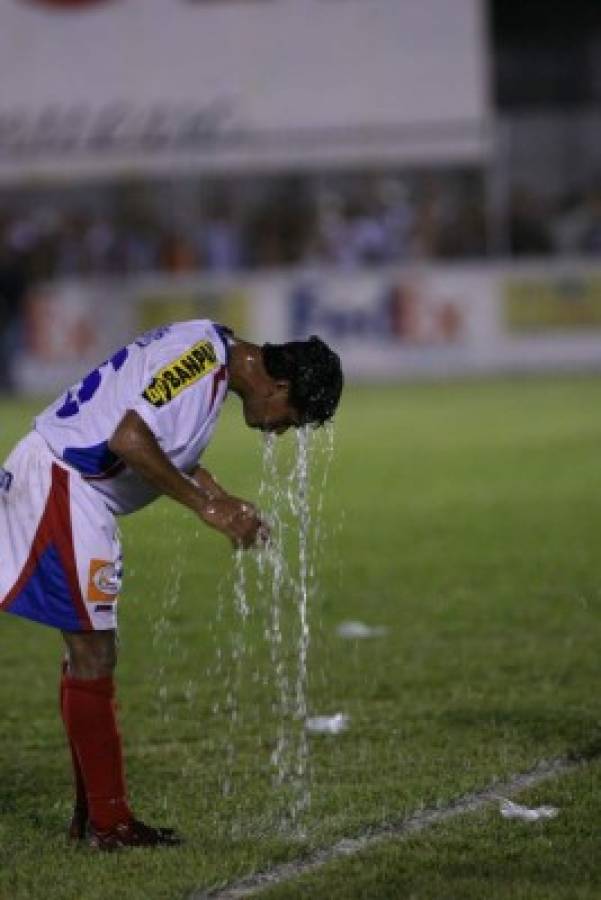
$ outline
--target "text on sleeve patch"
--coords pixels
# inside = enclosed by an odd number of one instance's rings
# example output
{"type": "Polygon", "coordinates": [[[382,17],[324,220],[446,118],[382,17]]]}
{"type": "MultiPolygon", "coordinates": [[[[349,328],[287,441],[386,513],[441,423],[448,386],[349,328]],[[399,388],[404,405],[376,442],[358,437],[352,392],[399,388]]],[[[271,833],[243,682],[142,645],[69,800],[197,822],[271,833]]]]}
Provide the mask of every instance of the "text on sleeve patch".
{"type": "Polygon", "coordinates": [[[215,368],[219,362],[213,345],[210,341],[204,340],[195,344],[186,352],[162,368],[152,379],[141,395],[155,407],[161,407],[168,403],[188,387],[198,381],[215,368]]]}

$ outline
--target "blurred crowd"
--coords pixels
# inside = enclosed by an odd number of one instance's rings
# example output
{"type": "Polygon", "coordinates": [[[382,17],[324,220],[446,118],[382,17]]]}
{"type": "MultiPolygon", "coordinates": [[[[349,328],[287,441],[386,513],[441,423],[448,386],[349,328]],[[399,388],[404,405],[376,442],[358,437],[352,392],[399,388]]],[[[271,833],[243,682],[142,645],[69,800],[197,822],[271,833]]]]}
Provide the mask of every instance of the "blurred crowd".
{"type": "Polygon", "coordinates": [[[114,185],[103,194],[102,188],[66,189],[61,195],[37,191],[0,198],[0,242],[26,259],[32,278],[41,279],[79,275],[198,271],[218,272],[312,264],[340,267],[394,263],[416,258],[477,257],[486,252],[486,233],[481,176],[463,172],[454,178],[404,178],[392,176],[346,178],[318,184],[301,177],[265,179],[262,183],[212,183],[205,191],[198,183],[114,185]]]}
{"type": "Polygon", "coordinates": [[[597,180],[585,191],[568,193],[557,199],[551,199],[523,186],[516,186],[510,196],[508,223],[509,252],[513,256],[536,256],[554,254],[601,256],[601,180],[597,180]]]}
{"type": "Polygon", "coordinates": [[[273,178],[255,186],[249,182],[213,183],[205,191],[198,183],[114,185],[108,190],[93,186],[56,193],[25,192],[0,198],[0,240],[5,258],[18,259],[32,281],[71,276],[198,272],[221,273],[250,269],[320,264],[339,268],[400,263],[418,259],[467,259],[493,255],[601,254],[601,182],[584,192],[553,200],[538,195],[524,186],[516,186],[510,194],[506,216],[493,230],[501,246],[493,246],[488,234],[483,176],[468,172],[449,177],[366,176],[315,183],[308,178],[273,178]]]}

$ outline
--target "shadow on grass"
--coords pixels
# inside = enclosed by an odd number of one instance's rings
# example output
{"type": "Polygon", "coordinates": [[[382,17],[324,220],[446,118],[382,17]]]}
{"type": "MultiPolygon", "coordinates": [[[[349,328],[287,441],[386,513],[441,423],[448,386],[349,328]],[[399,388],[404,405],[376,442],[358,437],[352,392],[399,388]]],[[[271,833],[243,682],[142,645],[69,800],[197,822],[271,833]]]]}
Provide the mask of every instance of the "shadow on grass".
{"type": "Polygon", "coordinates": [[[594,759],[601,756],[601,719],[590,714],[561,707],[545,710],[538,707],[502,708],[482,710],[468,709],[453,709],[441,714],[440,719],[448,723],[451,728],[459,730],[474,729],[497,739],[500,732],[513,741],[526,744],[532,747],[562,744],[565,748],[562,752],[570,759],[594,759]]]}
{"type": "Polygon", "coordinates": [[[4,815],[14,815],[20,818],[24,817],[30,819],[44,816],[44,811],[55,807],[63,801],[66,806],[71,800],[72,790],[66,753],[65,757],[54,764],[49,764],[48,754],[42,759],[27,758],[20,760],[15,759],[8,765],[4,764],[0,778],[0,812],[4,815]]]}

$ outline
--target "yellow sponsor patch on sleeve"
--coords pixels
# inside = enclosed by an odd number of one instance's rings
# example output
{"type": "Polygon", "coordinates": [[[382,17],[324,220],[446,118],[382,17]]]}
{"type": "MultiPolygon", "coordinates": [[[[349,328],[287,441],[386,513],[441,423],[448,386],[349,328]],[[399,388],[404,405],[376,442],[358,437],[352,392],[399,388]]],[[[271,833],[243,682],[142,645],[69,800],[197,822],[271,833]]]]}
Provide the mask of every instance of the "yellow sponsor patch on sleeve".
{"type": "Polygon", "coordinates": [[[161,407],[168,403],[188,387],[197,382],[218,366],[219,362],[214,346],[210,341],[203,340],[197,343],[183,354],[162,368],[152,379],[141,395],[155,407],[161,407]]]}

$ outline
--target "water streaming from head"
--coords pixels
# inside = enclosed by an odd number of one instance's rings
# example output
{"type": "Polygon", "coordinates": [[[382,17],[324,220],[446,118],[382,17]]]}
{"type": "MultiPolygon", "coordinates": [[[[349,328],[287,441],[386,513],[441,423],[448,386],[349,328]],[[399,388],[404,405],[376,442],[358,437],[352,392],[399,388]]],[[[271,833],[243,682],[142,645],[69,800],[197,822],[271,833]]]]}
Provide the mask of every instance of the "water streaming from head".
{"type": "Polygon", "coordinates": [[[317,563],[323,549],[323,498],[333,452],[333,431],[330,427],[316,431],[306,428],[296,430],[294,446],[269,434],[264,438],[259,504],[271,527],[271,541],[259,553],[235,553],[233,570],[220,591],[215,629],[216,664],[207,672],[219,683],[224,701],[213,703],[214,712],[227,720],[221,783],[224,795],[236,794],[241,805],[245,798],[238,792],[244,774],[236,764],[236,753],[251,733],[258,735],[259,748],[272,741],[271,764],[280,827],[287,832],[303,835],[303,814],[310,806],[310,770],[309,745],[305,725],[308,714],[309,656],[311,641],[311,601],[317,594],[317,563]],[[248,691],[249,681],[261,683],[264,697],[271,695],[269,720],[262,704],[259,723],[249,719],[257,710],[251,705],[244,709],[240,696],[248,691]],[[258,626],[267,643],[265,655],[250,639],[252,623],[258,626]],[[229,641],[223,644],[223,629],[229,622],[232,613],[229,641]]]}
{"type": "Polygon", "coordinates": [[[297,595],[298,621],[298,655],[294,713],[299,726],[295,765],[296,787],[296,796],[291,811],[294,824],[310,802],[310,789],[307,776],[308,760],[308,744],[305,723],[307,717],[308,655],[310,640],[308,597],[309,587],[309,573],[308,550],[309,530],[311,522],[309,488],[309,453],[311,432],[307,427],[296,431],[296,457],[295,464],[288,483],[288,497],[291,509],[297,520],[298,528],[298,584],[297,595]]]}
{"type": "Polygon", "coordinates": [[[269,519],[271,530],[271,540],[258,556],[258,568],[261,586],[269,596],[269,620],[264,633],[269,642],[271,669],[270,677],[275,679],[276,695],[271,706],[277,722],[277,731],[275,745],[271,757],[271,763],[274,769],[276,785],[282,786],[286,779],[286,762],[289,740],[287,722],[290,706],[290,681],[286,666],[283,643],[282,626],[282,609],[284,581],[287,575],[284,554],[284,522],[281,509],[282,485],[278,470],[275,434],[267,433],[264,438],[263,466],[259,496],[262,509],[269,519]]]}
{"type": "Polygon", "coordinates": [[[277,694],[273,709],[277,717],[277,737],[272,757],[276,785],[287,788],[284,815],[293,827],[299,825],[303,813],[310,806],[310,781],[309,748],[305,724],[308,712],[309,658],[311,632],[310,601],[317,592],[316,561],[320,548],[320,535],[324,493],[333,452],[332,427],[319,433],[307,428],[296,430],[294,461],[286,475],[279,470],[275,438],[267,436],[264,448],[261,502],[270,519],[272,530],[272,544],[263,552],[260,564],[270,572],[270,641],[272,672],[277,694]],[[285,616],[284,603],[289,604],[296,614],[285,616]],[[311,476],[319,469],[322,477],[317,482],[311,476]],[[294,655],[287,654],[287,647],[294,647],[294,655]]]}

